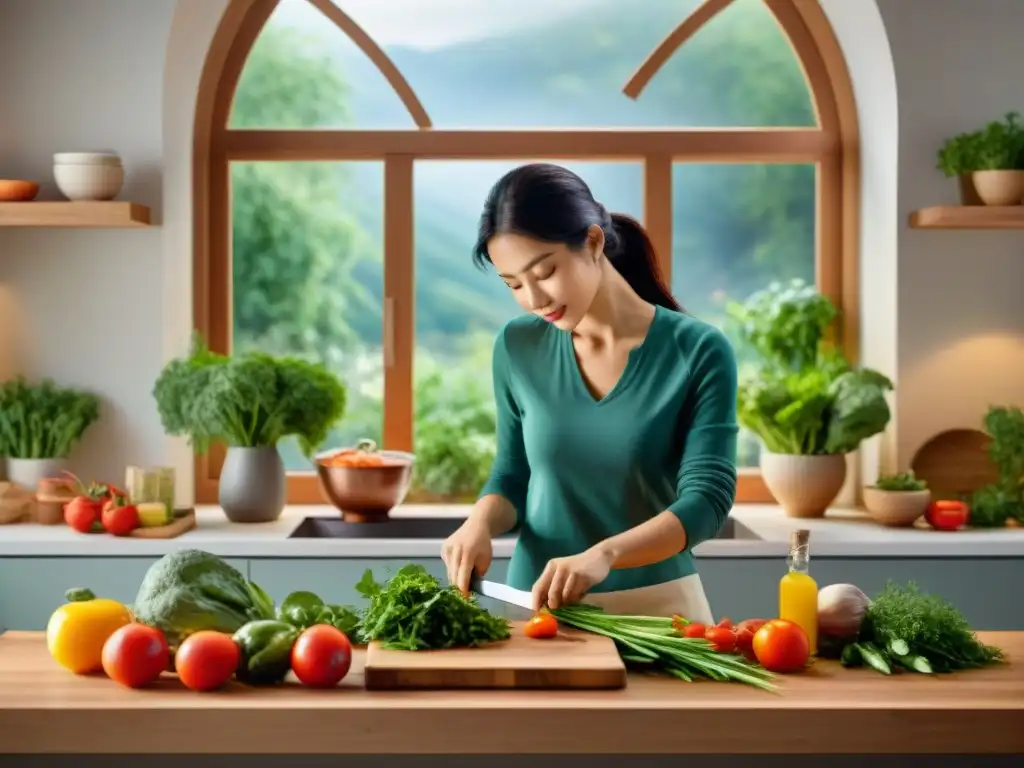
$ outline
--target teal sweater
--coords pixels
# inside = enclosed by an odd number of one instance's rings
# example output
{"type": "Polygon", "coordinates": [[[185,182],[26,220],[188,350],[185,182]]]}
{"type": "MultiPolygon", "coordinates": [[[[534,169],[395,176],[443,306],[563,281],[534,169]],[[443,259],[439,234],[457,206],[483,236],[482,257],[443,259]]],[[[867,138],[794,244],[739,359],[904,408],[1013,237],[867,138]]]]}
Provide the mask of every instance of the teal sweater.
{"type": "Polygon", "coordinates": [[[532,315],[517,318],[505,325],[494,346],[493,374],[497,408],[497,454],[491,474],[480,495],[497,494],[509,500],[516,509],[518,541],[509,567],[507,584],[528,591],[551,558],[579,554],[600,541],[638,525],[668,509],[679,518],[687,533],[687,549],[658,564],[615,571],[592,592],[614,591],[653,585],[696,573],[691,548],[716,535],[734,503],[736,485],[737,375],[734,351],[722,331],[693,317],[659,307],[643,343],[632,351],[620,380],[604,398],[597,401],[587,388],[575,357],[571,335],[532,315]]]}

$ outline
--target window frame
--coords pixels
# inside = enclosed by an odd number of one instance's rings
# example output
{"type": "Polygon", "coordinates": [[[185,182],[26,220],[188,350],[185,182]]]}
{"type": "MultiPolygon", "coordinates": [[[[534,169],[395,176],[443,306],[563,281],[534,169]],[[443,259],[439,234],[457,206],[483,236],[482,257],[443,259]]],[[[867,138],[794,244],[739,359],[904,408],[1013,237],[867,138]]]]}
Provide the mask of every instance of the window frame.
{"type": "MultiPolygon", "coordinates": [[[[416,128],[391,130],[320,130],[229,129],[231,102],[247,56],[279,0],[230,0],[206,57],[199,90],[193,144],[193,324],[214,351],[227,353],[231,347],[232,309],[230,163],[234,161],[315,161],[376,160],[384,166],[384,446],[398,450],[413,450],[414,261],[413,168],[416,160],[556,159],[643,162],[644,223],[656,247],[664,274],[671,280],[672,242],[672,168],[674,163],[813,163],[816,167],[816,280],[819,290],[842,310],[834,332],[849,358],[859,358],[859,142],[853,89],[839,43],[818,0],[763,0],[791,44],[805,74],[817,119],[816,127],[799,128],[495,130],[433,128],[426,110],[390,59],[356,23],[329,0],[309,0],[368,56],[388,81],[411,114],[416,128]]],[[[675,51],[733,0],[706,0],[663,39],[622,90],[634,99],[675,51]]],[[[217,503],[218,481],[226,450],[219,443],[195,458],[195,501],[201,504],[217,503]]],[[[314,473],[288,473],[288,504],[325,504],[314,473]]],[[[774,503],[756,468],[740,469],[736,503],[774,503]]]]}

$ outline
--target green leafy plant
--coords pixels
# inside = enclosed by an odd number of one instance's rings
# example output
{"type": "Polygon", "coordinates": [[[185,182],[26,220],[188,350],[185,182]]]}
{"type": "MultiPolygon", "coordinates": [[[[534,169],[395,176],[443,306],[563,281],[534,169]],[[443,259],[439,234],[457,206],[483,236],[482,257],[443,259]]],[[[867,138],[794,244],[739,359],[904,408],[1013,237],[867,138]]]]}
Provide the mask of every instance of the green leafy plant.
{"type": "Polygon", "coordinates": [[[997,481],[974,492],[970,500],[971,512],[971,525],[977,527],[1001,527],[1011,518],[1024,522],[1024,412],[1020,407],[1008,406],[991,406],[987,411],[983,421],[985,431],[991,438],[988,449],[991,458],[997,469],[999,477],[997,481]]]}
{"type": "Polygon", "coordinates": [[[33,385],[24,377],[19,377],[0,384],[0,456],[21,459],[66,459],[87,430],[99,417],[99,398],[94,394],[76,389],[59,387],[49,378],[33,385]]]}
{"type": "Polygon", "coordinates": [[[361,616],[359,635],[364,642],[379,641],[384,648],[410,651],[479,646],[510,638],[508,621],[492,614],[478,604],[472,595],[463,595],[455,585],[444,586],[420,564],[409,564],[402,567],[382,585],[375,581],[371,570],[366,570],[356,589],[368,602],[361,616]]]}
{"type": "Polygon", "coordinates": [[[879,490],[897,492],[913,492],[926,490],[928,486],[925,480],[917,478],[912,469],[904,472],[880,476],[874,486],[879,490]]]}
{"type": "Polygon", "coordinates": [[[979,130],[959,134],[947,140],[937,153],[937,166],[948,178],[976,171],[989,170],[1024,170],[1024,126],[1020,125],[1018,112],[1008,112],[1001,121],[991,121],[979,130]]]}
{"type": "Polygon", "coordinates": [[[873,369],[855,369],[828,338],[829,327],[839,313],[830,300],[798,278],[785,284],[776,282],[750,296],[743,304],[732,303],[727,309],[741,342],[759,358],[756,363],[744,366],[739,375],[738,418],[741,425],[756,435],[771,453],[805,455],[842,454],[855,450],[862,441],[884,430],[892,416],[885,395],[894,388],[890,379],[873,369]]]}
{"type": "Polygon", "coordinates": [[[153,392],[164,429],[173,436],[186,436],[197,451],[204,452],[214,440],[220,440],[232,447],[254,447],[275,445],[286,436],[295,436],[304,454],[309,456],[323,444],[332,428],[344,414],[348,392],[342,381],[323,366],[295,357],[276,357],[260,352],[250,352],[229,356],[210,351],[199,335],[195,333],[190,354],[167,364],[156,381],[153,392]]]}

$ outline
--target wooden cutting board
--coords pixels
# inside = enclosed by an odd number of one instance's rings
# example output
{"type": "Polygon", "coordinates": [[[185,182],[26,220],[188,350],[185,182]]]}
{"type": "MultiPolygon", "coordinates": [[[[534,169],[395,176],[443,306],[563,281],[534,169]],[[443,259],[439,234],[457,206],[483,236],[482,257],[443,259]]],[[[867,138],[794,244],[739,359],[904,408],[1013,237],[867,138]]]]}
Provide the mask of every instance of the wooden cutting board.
{"type": "Polygon", "coordinates": [[[182,514],[178,514],[172,522],[166,525],[144,528],[135,528],[129,535],[135,538],[158,539],[166,539],[175,538],[196,527],[195,510],[189,510],[182,514]]]}
{"type": "Polygon", "coordinates": [[[523,622],[511,622],[511,639],[476,648],[464,648],[433,651],[406,651],[384,650],[375,642],[368,646],[365,667],[365,687],[370,690],[422,689],[614,689],[626,686],[626,670],[612,639],[567,628],[551,639],[530,639],[523,635],[523,622]]]}
{"type": "Polygon", "coordinates": [[[981,488],[998,481],[999,477],[998,469],[988,453],[991,438],[982,431],[974,429],[951,429],[935,435],[918,449],[911,461],[911,468],[917,477],[926,481],[934,498],[957,498],[971,494],[981,488]]]}

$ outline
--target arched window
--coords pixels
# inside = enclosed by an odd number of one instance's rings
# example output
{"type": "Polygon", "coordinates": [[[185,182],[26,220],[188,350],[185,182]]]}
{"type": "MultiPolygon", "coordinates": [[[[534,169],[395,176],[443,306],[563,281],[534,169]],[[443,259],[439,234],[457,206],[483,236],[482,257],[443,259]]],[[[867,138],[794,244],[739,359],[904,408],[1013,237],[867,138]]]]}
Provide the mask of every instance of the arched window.
{"type": "MultiPolygon", "coordinates": [[[[488,471],[494,448],[489,354],[495,331],[519,310],[497,276],[472,267],[470,251],[484,193],[506,168],[543,158],[578,169],[607,207],[641,217],[652,236],[675,291],[689,311],[716,323],[724,319],[724,306],[777,279],[810,279],[842,308],[841,343],[857,357],[857,130],[852,91],[838,45],[816,0],[488,0],[232,0],[210,48],[200,88],[194,148],[194,323],[215,351],[249,348],[314,356],[335,367],[350,387],[348,414],[330,441],[333,446],[366,437],[419,455],[416,486],[408,501],[454,501],[473,498],[488,471]]],[[[284,445],[291,504],[322,501],[310,466],[293,445],[284,445]]],[[[743,436],[738,502],[771,501],[757,470],[757,442],[743,436]]],[[[223,450],[197,458],[196,501],[214,503],[223,450]]]]}

